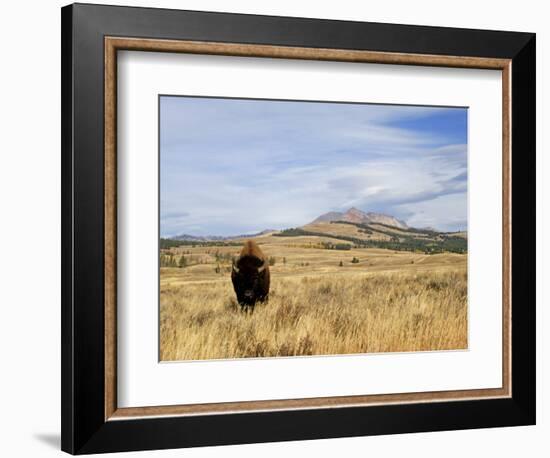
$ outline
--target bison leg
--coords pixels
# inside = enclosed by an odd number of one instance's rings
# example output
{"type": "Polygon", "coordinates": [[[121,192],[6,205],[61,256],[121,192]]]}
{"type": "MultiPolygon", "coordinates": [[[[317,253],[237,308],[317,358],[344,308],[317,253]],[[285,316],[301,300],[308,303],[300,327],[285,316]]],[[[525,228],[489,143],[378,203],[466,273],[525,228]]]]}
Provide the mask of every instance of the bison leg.
{"type": "Polygon", "coordinates": [[[241,303],[241,311],[246,314],[252,314],[254,310],[254,305],[252,304],[245,304],[241,303]]]}

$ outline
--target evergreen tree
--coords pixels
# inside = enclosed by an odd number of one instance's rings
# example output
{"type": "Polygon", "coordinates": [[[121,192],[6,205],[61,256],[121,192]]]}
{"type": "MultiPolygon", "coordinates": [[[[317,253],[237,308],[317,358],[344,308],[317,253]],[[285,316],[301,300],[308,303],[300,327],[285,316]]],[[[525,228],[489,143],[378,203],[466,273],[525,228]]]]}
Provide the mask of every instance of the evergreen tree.
{"type": "Polygon", "coordinates": [[[180,268],[183,268],[187,266],[187,258],[186,260],[185,256],[181,256],[179,260],[179,264],[178,264],[180,268]]]}

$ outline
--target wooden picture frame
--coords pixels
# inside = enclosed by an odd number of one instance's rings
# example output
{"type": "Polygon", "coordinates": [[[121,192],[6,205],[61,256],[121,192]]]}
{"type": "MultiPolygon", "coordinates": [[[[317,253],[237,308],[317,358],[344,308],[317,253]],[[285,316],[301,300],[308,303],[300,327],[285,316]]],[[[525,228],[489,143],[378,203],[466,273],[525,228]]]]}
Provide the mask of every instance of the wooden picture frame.
{"type": "Polygon", "coordinates": [[[535,424],[535,34],[229,14],[77,4],[62,8],[62,417],[62,449],[73,454],[381,434],[535,424]],[[116,397],[116,286],[117,195],[116,122],[117,53],[125,50],[393,64],[492,69],[502,70],[503,246],[503,309],[502,350],[503,384],[500,388],[451,391],[185,405],[118,408],[116,397]]]}

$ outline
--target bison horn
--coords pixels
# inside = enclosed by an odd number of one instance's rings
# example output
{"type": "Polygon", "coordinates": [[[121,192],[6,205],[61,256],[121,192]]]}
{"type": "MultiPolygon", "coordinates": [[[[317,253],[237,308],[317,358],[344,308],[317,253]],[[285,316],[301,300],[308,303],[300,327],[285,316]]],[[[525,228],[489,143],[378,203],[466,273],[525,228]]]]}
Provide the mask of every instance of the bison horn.
{"type": "Polygon", "coordinates": [[[266,261],[264,259],[264,261],[260,267],[258,269],[258,273],[260,273],[264,271],[267,265],[266,261]]]}
{"type": "Polygon", "coordinates": [[[239,268],[235,265],[237,264],[233,263],[232,266],[233,271],[238,274],[239,272],[239,268]]]}

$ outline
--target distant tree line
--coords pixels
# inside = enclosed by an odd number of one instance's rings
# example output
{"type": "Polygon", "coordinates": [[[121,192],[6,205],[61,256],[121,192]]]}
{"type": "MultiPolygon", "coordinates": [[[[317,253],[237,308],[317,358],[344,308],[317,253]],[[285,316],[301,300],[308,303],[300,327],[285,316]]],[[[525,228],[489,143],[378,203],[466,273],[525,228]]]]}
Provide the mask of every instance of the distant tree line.
{"type": "Polygon", "coordinates": [[[238,246],[242,246],[242,242],[228,241],[201,241],[179,240],[160,238],[160,248],[165,249],[174,248],[182,246],[201,247],[219,247],[238,246]]]}
{"type": "Polygon", "coordinates": [[[351,244],[347,243],[338,243],[326,242],[322,242],[321,245],[324,249],[335,250],[345,250],[343,251],[351,250],[352,246],[351,244]]]}
{"type": "Polygon", "coordinates": [[[329,234],[318,232],[305,230],[300,228],[291,228],[272,235],[282,237],[312,236],[323,237],[329,237],[350,242],[359,248],[380,248],[397,251],[423,252],[427,254],[433,254],[446,252],[461,253],[467,253],[467,241],[465,238],[436,233],[438,237],[434,239],[424,239],[406,235],[401,235],[397,236],[396,233],[388,232],[378,229],[372,228],[367,225],[346,222],[346,224],[350,224],[378,232],[390,236],[391,240],[365,240],[350,236],[329,234]]]}
{"type": "Polygon", "coordinates": [[[378,225],[391,229],[398,229],[399,231],[412,233],[415,234],[422,234],[430,236],[436,236],[440,234],[439,232],[428,229],[419,229],[410,227],[404,228],[397,228],[394,226],[389,225],[384,223],[375,223],[378,225]]]}
{"type": "Polygon", "coordinates": [[[178,267],[182,268],[188,266],[188,261],[186,257],[182,255],[178,257],[171,253],[160,253],[160,267],[178,267]]]}

